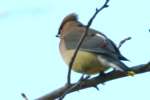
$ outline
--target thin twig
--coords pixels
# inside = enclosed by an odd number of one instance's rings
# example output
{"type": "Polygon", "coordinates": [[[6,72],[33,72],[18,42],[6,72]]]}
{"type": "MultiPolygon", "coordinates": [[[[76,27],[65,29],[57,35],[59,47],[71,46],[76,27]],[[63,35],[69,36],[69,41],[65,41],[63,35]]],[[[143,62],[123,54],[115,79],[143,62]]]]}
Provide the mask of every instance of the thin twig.
{"type": "Polygon", "coordinates": [[[21,95],[25,100],[29,100],[25,94],[26,93],[21,93],[21,95]]]}
{"type": "Polygon", "coordinates": [[[97,9],[96,10],[96,11],[89,21],[86,27],[85,32],[81,37],[78,43],[74,53],[70,61],[69,66],[67,78],[67,83],[70,84],[71,82],[71,72],[72,66],[76,57],[80,47],[83,42],[85,38],[88,33],[88,30],[94,19],[99,12],[105,8],[109,6],[108,5],[109,0],[106,0],[104,4],[101,8],[97,9]]]}
{"type": "Polygon", "coordinates": [[[118,44],[118,48],[119,50],[121,46],[127,41],[131,39],[131,37],[128,37],[120,41],[119,46],[118,44]]]}

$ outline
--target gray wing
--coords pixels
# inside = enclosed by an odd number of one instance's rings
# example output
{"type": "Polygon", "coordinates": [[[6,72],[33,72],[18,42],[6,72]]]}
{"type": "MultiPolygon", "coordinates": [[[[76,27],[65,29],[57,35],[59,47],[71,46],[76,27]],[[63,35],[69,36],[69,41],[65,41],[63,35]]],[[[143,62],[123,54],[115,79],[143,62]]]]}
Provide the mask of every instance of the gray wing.
{"type": "Polygon", "coordinates": [[[116,46],[114,42],[108,38],[103,34],[99,33],[91,33],[94,31],[90,32],[89,31],[90,35],[89,33],[86,38],[81,47],[82,48],[80,49],[85,51],[97,53],[105,55],[110,56],[117,59],[122,60],[128,60],[123,56],[122,56],[119,50],[116,46]],[[95,35],[92,35],[93,34],[95,35]]]}
{"type": "MultiPolygon", "coordinates": [[[[80,50],[82,50],[95,53],[100,54],[101,54],[113,57],[114,58],[121,60],[128,60],[123,56],[122,56],[119,50],[116,46],[114,42],[108,38],[103,34],[93,29],[90,29],[89,28],[88,33],[80,48],[80,50]]],[[[66,46],[66,48],[71,49],[75,49],[79,40],[84,32],[83,29],[85,29],[85,26],[79,23],[80,24],[76,27],[74,28],[77,30],[70,30],[68,35],[64,39],[66,46]],[[70,38],[71,37],[73,38],[70,38]]]]}

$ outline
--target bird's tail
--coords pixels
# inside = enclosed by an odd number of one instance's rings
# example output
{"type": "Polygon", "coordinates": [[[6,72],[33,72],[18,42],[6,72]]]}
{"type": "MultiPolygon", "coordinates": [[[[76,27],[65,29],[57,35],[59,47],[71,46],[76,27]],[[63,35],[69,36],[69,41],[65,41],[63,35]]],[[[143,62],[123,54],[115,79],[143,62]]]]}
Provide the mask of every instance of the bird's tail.
{"type": "Polygon", "coordinates": [[[121,60],[128,61],[130,60],[125,57],[121,55],[122,56],[119,56],[120,61],[121,60]]]}
{"type": "Polygon", "coordinates": [[[130,76],[134,76],[136,73],[135,72],[130,69],[132,68],[130,68],[122,62],[119,60],[117,61],[112,62],[112,67],[113,67],[118,70],[127,72],[127,75],[130,76]]]}

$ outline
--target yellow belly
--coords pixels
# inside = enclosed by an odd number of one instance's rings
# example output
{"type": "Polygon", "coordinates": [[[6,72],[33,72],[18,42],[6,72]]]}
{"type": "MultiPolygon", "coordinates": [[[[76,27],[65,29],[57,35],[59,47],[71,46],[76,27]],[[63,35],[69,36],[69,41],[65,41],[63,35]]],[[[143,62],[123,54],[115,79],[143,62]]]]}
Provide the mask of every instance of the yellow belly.
{"type": "MultiPolygon", "coordinates": [[[[79,51],[73,65],[72,69],[77,72],[81,73],[90,74],[95,74],[101,72],[102,72],[108,69],[108,67],[103,66],[99,61],[97,58],[97,56],[95,54],[83,51],[79,51]]],[[[74,52],[74,50],[68,50],[62,55],[64,60],[67,64],[69,64],[71,58],[74,52]]]]}

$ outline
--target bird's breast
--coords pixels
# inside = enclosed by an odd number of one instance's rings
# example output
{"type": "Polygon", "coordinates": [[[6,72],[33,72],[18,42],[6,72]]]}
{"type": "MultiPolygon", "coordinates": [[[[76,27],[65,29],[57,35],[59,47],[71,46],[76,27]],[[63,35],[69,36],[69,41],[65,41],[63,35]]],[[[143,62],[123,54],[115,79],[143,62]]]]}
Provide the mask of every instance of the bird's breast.
{"type": "MultiPolygon", "coordinates": [[[[79,51],[75,59],[72,69],[77,72],[81,73],[90,74],[95,74],[103,71],[107,69],[107,68],[100,63],[98,59],[96,54],[92,53],[79,50],[79,51]]],[[[73,54],[75,50],[65,50],[62,54],[62,56],[66,64],[69,64],[70,60],[71,59],[73,54]]]]}

